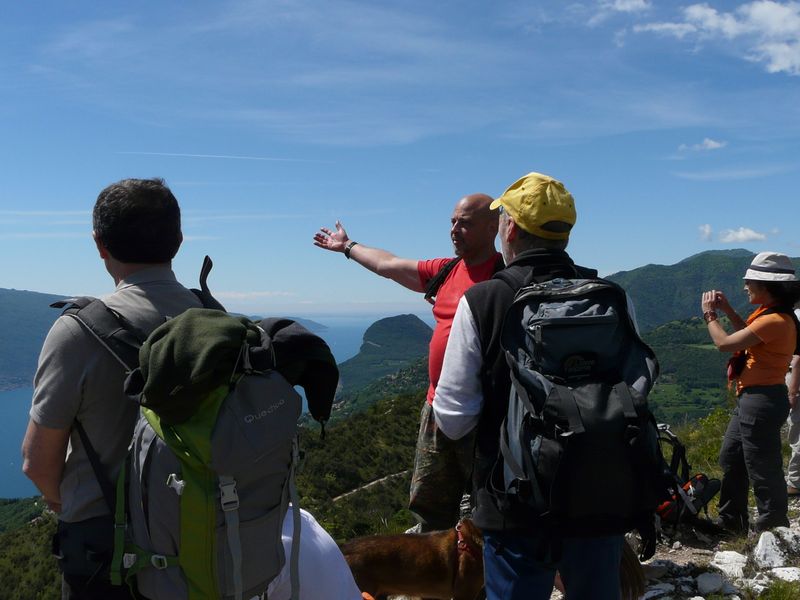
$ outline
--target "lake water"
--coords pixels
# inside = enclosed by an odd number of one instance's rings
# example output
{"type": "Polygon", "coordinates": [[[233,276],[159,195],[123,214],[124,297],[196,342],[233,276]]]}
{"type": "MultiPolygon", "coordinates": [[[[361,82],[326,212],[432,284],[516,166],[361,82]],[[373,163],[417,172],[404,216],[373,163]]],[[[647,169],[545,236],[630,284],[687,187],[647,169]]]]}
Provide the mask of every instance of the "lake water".
{"type": "Polygon", "coordinates": [[[38,493],[35,487],[21,472],[21,463],[20,448],[28,420],[28,412],[30,405],[32,393],[32,388],[20,388],[9,391],[0,392],[0,497],[8,498],[32,496],[38,493]]]}
{"type": "MultiPolygon", "coordinates": [[[[32,394],[32,388],[20,388],[12,390],[0,392],[0,498],[9,498],[31,496],[38,493],[35,487],[21,472],[20,448],[28,420],[28,415],[32,394]]],[[[326,326],[326,329],[315,332],[329,344],[336,360],[340,363],[357,354],[360,348],[364,332],[377,319],[358,317],[333,317],[314,320],[326,326]]]]}

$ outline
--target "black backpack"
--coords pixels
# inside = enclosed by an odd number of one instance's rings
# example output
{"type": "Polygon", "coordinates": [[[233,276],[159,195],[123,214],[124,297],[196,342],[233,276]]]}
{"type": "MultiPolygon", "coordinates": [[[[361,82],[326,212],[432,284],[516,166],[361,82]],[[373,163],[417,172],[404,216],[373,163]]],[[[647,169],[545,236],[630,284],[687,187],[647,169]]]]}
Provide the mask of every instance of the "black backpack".
{"type": "Polygon", "coordinates": [[[698,525],[716,533],[715,527],[708,519],[708,505],[721,489],[720,479],[710,478],[705,473],[692,473],[692,467],[688,461],[685,446],[666,424],[658,424],[659,440],[664,455],[669,457],[670,476],[672,480],[668,487],[668,497],[658,506],[657,510],[662,526],[678,527],[682,522],[698,525]],[[701,516],[701,512],[705,514],[706,519],[701,516]]]}
{"type": "MultiPolygon", "coordinates": [[[[491,481],[500,510],[518,514],[522,511],[557,536],[609,535],[639,529],[644,541],[642,556],[652,555],[655,548],[655,510],[666,493],[664,482],[668,469],[661,454],[655,420],[647,405],[647,396],[660,371],[653,351],[640,339],[628,311],[627,298],[621,286],[602,279],[556,279],[548,281],[535,280],[519,289],[504,319],[500,341],[510,368],[512,385],[507,413],[501,429],[500,456],[491,481]]],[[[498,277],[512,284],[502,271],[498,277]]]]}

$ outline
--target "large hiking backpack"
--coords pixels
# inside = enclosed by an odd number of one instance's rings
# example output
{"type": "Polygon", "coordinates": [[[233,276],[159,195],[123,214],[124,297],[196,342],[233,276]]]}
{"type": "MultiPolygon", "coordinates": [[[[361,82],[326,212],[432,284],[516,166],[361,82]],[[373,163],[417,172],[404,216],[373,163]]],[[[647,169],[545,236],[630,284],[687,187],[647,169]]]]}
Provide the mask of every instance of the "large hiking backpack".
{"type": "Polygon", "coordinates": [[[720,479],[710,478],[705,473],[692,473],[692,468],[688,460],[685,446],[666,424],[658,424],[659,440],[664,455],[668,460],[670,475],[672,479],[668,488],[668,497],[656,509],[663,525],[675,527],[685,522],[713,529],[713,524],[708,519],[708,504],[721,489],[720,479]],[[705,519],[701,516],[701,512],[705,514],[705,519]]]}
{"type": "MultiPolygon", "coordinates": [[[[150,599],[249,598],[263,594],[285,563],[281,532],[289,501],[293,501],[294,531],[291,562],[292,599],[298,598],[299,507],[294,489],[294,470],[297,460],[297,426],[303,403],[291,383],[305,386],[312,416],[323,422],[329,417],[337,370],[326,344],[298,325],[285,319],[269,319],[258,323],[226,314],[204,286],[195,292],[210,309],[191,309],[165,322],[144,339],[125,319],[94,298],[68,300],[66,313],[75,318],[129,370],[126,391],[142,405],[127,460],[114,489],[82,425],[75,424],[114,519],[114,554],[110,576],[115,585],[126,581],[150,599]],[[273,341],[280,340],[281,360],[276,357],[273,341]]],[[[200,278],[204,285],[211,261],[200,278]]]]}
{"type": "Polygon", "coordinates": [[[153,600],[173,598],[250,598],[264,592],[285,562],[280,532],[290,499],[298,507],[293,478],[296,450],[297,421],[302,411],[302,399],[277,371],[269,337],[253,323],[215,310],[190,309],[154,330],[140,349],[139,366],[127,377],[126,392],[139,395],[142,412],[132,440],[127,498],[130,535],[124,549],[115,547],[115,560],[120,560],[130,579],[135,574],[138,591],[153,600]]]}
{"type": "Polygon", "coordinates": [[[657,377],[659,368],[654,353],[640,338],[630,317],[625,292],[616,284],[600,279],[557,279],[533,282],[520,288],[504,319],[500,341],[510,368],[512,386],[506,418],[501,429],[501,457],[492,480],[502,509],[524,513],[558,535],[596,535],[622,533],[637,527],[645,540],[643,555],[655,551],[654,512],[663,494],[665,470],[654,419],[645,400],[657,377]]]}

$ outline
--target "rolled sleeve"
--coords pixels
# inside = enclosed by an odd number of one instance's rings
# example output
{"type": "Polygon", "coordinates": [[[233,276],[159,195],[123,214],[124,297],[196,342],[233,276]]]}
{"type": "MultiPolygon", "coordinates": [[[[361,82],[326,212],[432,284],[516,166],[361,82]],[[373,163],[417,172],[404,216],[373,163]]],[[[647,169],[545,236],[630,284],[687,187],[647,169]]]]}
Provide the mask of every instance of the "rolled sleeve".
{"type": "Polygon", "coordinates": [[[433,402],[433,409],[437,426],[450,439],[460,439],[468,433],[477,425],[483,405],[483,396],[480,376],[483,362],[478,333],[474,319],[466,299],[462,296],[455,314],[447,345],[441,374],[436,389],[433,402]]]}

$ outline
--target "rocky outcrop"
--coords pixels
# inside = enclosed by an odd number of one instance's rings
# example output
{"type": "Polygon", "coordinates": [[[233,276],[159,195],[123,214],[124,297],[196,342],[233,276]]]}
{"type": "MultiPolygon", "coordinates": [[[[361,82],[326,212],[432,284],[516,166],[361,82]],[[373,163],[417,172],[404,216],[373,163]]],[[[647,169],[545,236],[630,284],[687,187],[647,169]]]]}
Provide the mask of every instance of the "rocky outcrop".
{"type": "Polygon", "coordinates": [[[712,544],[711,548],[694,548],[680,541],[676,541],[664,552],[658,552],[657,557],[642,565],[649,582],[643,600],[678,599],[702,600],[708,597],[733,599],[758,596],[766,590],[777,580],[800,582],[800,524],[796,520],[790,528],[781,527],[735,542],[738,549],[726,549],[732,542],[712,544]]]}

